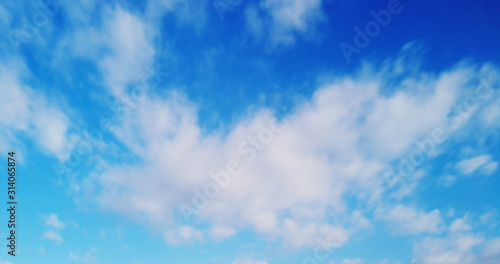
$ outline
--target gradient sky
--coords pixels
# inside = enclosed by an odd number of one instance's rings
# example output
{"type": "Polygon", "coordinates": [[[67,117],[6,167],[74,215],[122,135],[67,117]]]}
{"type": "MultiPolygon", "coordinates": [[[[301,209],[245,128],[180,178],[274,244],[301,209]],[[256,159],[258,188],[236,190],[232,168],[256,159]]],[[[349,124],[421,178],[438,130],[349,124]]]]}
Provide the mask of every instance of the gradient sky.
{"type": "MultiPolygon", "coordinates": [[[[239,264],[453,264],[500,263],[500,195],[500,89],[500,1],[477,0],[437,1],[411,0],[367,1],[353,0],[208,0],[92,1],[46,0],[38,1],[2,1],[0,7],[0,154],[7,160],[7,151],[16,151],[17,191],[17,256],[9,256],[3,243],[0,264],[98,263],[109,264],[191,264],[214,263],[239,264]]],[[[6,244],[8,211],[0,213],[0,236],[6,244]]],[[[7,208],[7,176],[5,172],[3,202],[7,208]]],[[[7,162],[1,162],[0,169],[7,172],[7,162]]]]}

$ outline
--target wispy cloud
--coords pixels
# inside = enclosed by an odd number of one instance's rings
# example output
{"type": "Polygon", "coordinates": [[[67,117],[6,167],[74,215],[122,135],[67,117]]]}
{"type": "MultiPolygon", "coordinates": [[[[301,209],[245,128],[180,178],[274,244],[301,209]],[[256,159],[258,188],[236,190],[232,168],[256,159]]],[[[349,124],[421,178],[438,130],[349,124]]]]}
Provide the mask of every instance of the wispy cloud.
{"type": "Polygon", "coordinates": [[[281,47],[288,47],[294,44],[297,38],[303,37],[315,31],[315,26],[323,20],[326,19],[321,8],[322,0],[314,0],[308,1],[294,0],[290,1],[284,0],[265,0],[255,5],[249,5],[245,12],[247,27],[248,32],[253,36],[259,40],[269,44],[268,46],[272,48],[281,47]]]}
{"type": "MultiPolygon", "coordinates": [[[[57,106],[56,100],[46,97],[42,92],[38,91],[43,87],[30,87],[25,80],[29,79],[31,74],[24,63],[19,60],[11,60],[11,61],[0,63],[0,92],[4,95],[0,99],[0,110],[4,113],[0,119],[0,124],[5,128],[0,131],[0,149],[6,151],[8,146],[12,147],[17,146],[25,148],[19,141],[19,135],[24,133],[31,138],[33,143],[41,148],[41,150],[56,157],[60,160],[66,160],[78,137],[71,130],[71,126],[70,119],[63,108],[57,106]]],[[[64,105],[62,102],[58,105],[64,105]]]]}
{"type": "Polygon", "coordinates": [[[89,253],[87,253],[83,256],[81,256],[71,253],[69,253],[69,258],[72,260],[86,262],[90,263],[94,262],[98,262],[96,261],[98,260],[89,253]]]}
{"type": "Polygon", "coordinates": [[[60,244],[63,240],[62,236],[60,235],[58,231],[50,230],[43,233],[42,238],[54,241],[55,242],[58,244],[60,244]]]}
{"type": "Polygon", "coordinates": [[[481,155],[479,156],[463,160],[457,163],[457,167],[465,174],[471,174],[490,161],[491,157],[487,155],[481,155]]]}

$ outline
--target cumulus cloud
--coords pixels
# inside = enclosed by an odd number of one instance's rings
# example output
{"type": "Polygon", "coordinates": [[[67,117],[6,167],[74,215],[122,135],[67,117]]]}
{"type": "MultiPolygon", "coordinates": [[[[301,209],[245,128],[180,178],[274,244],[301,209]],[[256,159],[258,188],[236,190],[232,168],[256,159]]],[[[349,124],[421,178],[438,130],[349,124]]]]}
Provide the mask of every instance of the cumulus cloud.
{"type": "MultiPolygon", "coordinates": [[[[88,202],[126,216],[143,220],[160,232],[167,243],[174,245],[211,240],[220,241],[236,235],[242,231],[249,231],[294,249],[320,247],[325,250],[342,247],[356,233],[373,227],[375,221],[385,222],[392,234],[424,236],[414,247],[414,263],[499,263],[500,239],[473,232],[475,224],[467,217],[455,219],[447,226],[440,210],[407,205],[403,199],[414,193],[420,179],[426,176],[425,170],[415,168],[448,150],[446,144],[433,140],[437,128],[445,134],[444,138],[453,138],[455,130],[469,122],[481,122],[481,128],[488,132],[497,128],[500,115],[499,103],[478,97],[477,89],[485,74],[498,79],[498,67],[494,65],[459,64],[448,70],[436,73],[418,71],[419,64],[404,60],[415,46],[405,45],[399,58],[387,60],[382,67],[368,64],[351,76],[329,76],[318,81],[310,98],[295,104],[287,117],[279,117],[269,108],[249,108],[248,115],[235,120],[220,130],[207,131],[200,126],[198,106],[176,89],[165,89],[136,101],[130,97],[132,87],[146,78],[145,69],[155,62],[157,33],[154,25],[146,23],[145,16],[177,16],[181,23],[203,22],[207,4],[180,0],[150,0],[140,12],[129,11],[117,5],[98,9],[103,20],[90,25],[95,5],[90,1],[68,8],[68,12],[87,26],[69,34],[62,44],[75,55],[94,61],[110,96],[134,106],[127,116],[113,124],[110,131],[119,143],[114,150],[125,155],[110,155],[102,160],[102,167],[81,181],[88,202]],[[395,190],[384,174],[393,162],[412,164],[414,172],[395,190]],[[469,120],[472,113],[460,100],[471,96],[481,99],[481,118],[469,120]]],[[[24,80],[29,72],[21,62],[10,62],[0,66],[0,112],[0,150],[18,142],[18,135],[28,135],[40,149],[62,160],[67,158],[77,138],[71,131],[70,118],[58,104],[24,80]]],[[[244,4],[244,14],[248,32],[258,40],[269,43],[271,48],[292,46],[300,37],[307,37],[324,18],[321,0],[264,0],[257,3],[244,4]]],[[[498,170],[498,164],[489,153],[451,163],[464,174],[480,173],[491,176],[498,170]]],[[[60,232],[66,225],[55,213],[45,218],[45,224],[52,229],[43,233],[42,238],[60,244],[63,240],[60,232]]],[[[69,253],[70,260],[96,262],[91,253],[81,255],[69,253]]],[[[454,184],[456,176],[446,175],[437,180],[441,186],[448,187],[454,184]]],[[[238,258],[232,264],[267,264],[268,261],[238,258]]],[[[364,259],[352,258],[330,264],[364,264],[364,259]]],[[[493,212],[481,215],[481,221],[493,225],[493,212]]],[[[0,24],[9,24],[10,17],[1,17],[0,24]]],[[[0,4],[0,14],[6,13],[0,4]]]]}
{"type": "MultiPolygon", "coordinates": [[[[111,131],[127,153],[135,158],[135,163],[109,159],[104,161],[103,168],[85,180],[85,187],[101,208],[144,219],[163,233],[167,242],[173,244],[229,237],[244,229],[278,240],[292,247],[315,247],[320,239],[330,239],[329,247],[338,247],[344,244],[354,232],[370,226],[370,221],[346,207],[348,199],[355,199],[371,208],[377,203],[378,211],[388,213],[381,220],[394,223],[398,234],[437,233],[441,231],[441,213],[437,210],[425,211],[408,206],[387,204],[383,199],[388,187],[383,173],[390,163],[415,149],[428,148],[427,159],[439,154],[440,143],[426,139],[438,128],[446,131],[448,137],[452,136],[458,120],[451,114],[460,106],[459,97],[477,95],[478,83],[486,73],[497,73],[497,67],[459,64],[452,69],[435,74],[416,71],[411,62],[403,63],[398,57],[377,71],[368,64],[353,76],[337,76],[320,83],[310,99],[295,106],[295,110],[283,119],[278,119],[271,109],[261,108],[234,122],[224,131],[201,131],[198,120],[198,108],[181,93],[174,90],[145,96],[134,104],[134,109],[112,127],[111,131]],[[195,218],[188,223],[179,221],[186,213],[195,218]]],[[[104,11],[109,14],[99,34],[107,35],[99,45],[111,51],[104,56],[93,58],[101,71],[110,94],[124,101],[131,100],[127,87],[144,77],[143,68],[152,63],[155,52],[153,42],[156,32],[139,17],[118,7],[104,11]]],[[[286,43],[293,32],[307,30],[320,14],[320,1],[295,1],[289,6],[283,1],[264,0],[253,12],[256,17],[264,13],[280,28],[277,43],[286,43]]],[[[411,194],[415,186],[409,186],[402,194],[392,195],[398,199],[411,194]]],[[[411,44],[402,53],[411,50],[411,44]]]]}
{"type": "MultiPolygon", "coordinates": [[[[230,236],[242,229],[251,229],[260,234],[281,240],[292,247],[315,247],[319,238],[336,237],[329,246],[338,247],[344,244],[353,232],[371,225],[367,219],[363,225],[352,225],[355,213],[346,208],[346,197],[352,197],[367,205],[376,202],[383,205],[379,211],[387,213],[379,219],[395,224],[397,234],[437,233],[441,231],[441,214],[437,209],[429,212],[403,205],[392,208],[381,200],[388,189],[382,173],[391,161],[399,159],[437,128],[447,129],[457,122],[449,116],[458,103],[459,97],[475,91],[477,82],[485,68],[495,70],[492,66],[477,67],[461,65],[436,75],[399,70],[397,74],[386,70],[374,71],[367,67],[362,69],[355,78],[339,77],[321,84],[310,100],[300,105],[286,119],[278,120],[270,109],[263,108],[232,124],[228,133],[202,133],[198,123],[197,106],[175,90],[155,97],[146,96],[128,116],[110,130],[127,150],[141,162],[133,164],[110,160],[104,164],[104,171],[88,181],[97,186],[96,200],[102,208],[109,209],[131,216],[141,216],[165,233],[167,242],[175,244],[202,240],[210,237],[216,239],[230,236]],[[180,224],[175,220],[181,204],[192,210],[187,212],[198,221],[208,224],[208,228],[199,228],[191,224],[180,224]],[[384,92],[388,85],[395,86],[394,92],[388,94],[384,92]]],[[[142,23],[117,10],[115,18],[121,17],[132,23],[142,23]]],[[[132,52],[126,56],[143,58],[143,52],[132,52]]],[[[117,78],[110,72],[109,80],[129,80],[117,78]]],[[[110,90],[115,91],[114,82],[110,81],[110,90]]],[[[437,150],[439,141],[432,147],[437,150]]]]}
{"type": "Polygon", "coordinates": [[[414,256],[412,263],[421,264],[436,264],[440,263],[461,264],[484,263],[489,264],[498,263],[500,260],[500,238],[496,237],[488,237],[482,232],[475,232],[475,230],[485,223],[483,218],[489,218],[487,222],[493,221],[491,216],[495,212],[488,212],[476,218],[468,214],[461,218],[454,219],[449,226],[447,232],[441,236],[428,236],[415,243],[413,252],[414,256]]]}

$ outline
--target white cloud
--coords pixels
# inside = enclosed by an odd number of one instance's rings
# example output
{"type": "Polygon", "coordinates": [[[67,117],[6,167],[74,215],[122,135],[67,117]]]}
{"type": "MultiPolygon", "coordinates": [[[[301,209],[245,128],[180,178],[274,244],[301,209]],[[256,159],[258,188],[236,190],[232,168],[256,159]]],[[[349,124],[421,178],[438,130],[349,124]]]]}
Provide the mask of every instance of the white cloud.
{"type": "Polygon", "coordinates": [[[181,0],[148,0],[146,4],[145,16],[147,17],[148,21],[155,23],[161,23],[161,20],[166,18],[167,16],[170,20],[173,16],[175,19],[170,21],[175,22],[178,26],[184,30],[186,29],[194,29],[196,33],[200,33],[206,26],[207,14],[210,12],[217,13],[213,10],[212,1],[205,1],[181,0]]]}
{"type": "Polygon", "coordinates": [[[477,263],[473,253],[473,249],[480,244],[483,243],[483,239],[479,237],[470,235],[461,235],[461,236],[446,238],[443,239],[439,238],[432,238],[424,239],[421,243],[416,246],[415,251],[416,258],[413,263],[420,264],[439,264],[443,263],[452,264],[468,264],[477,263]]]}
{"type": "Polygon", "coordinates": [[[414,208],[402,205],[398,205],[387,211],[383,211],[379,212],[379,217],[390,224],[391,229],[397,234],[405,234],[416,235],[424,233],[439,233],[443,231],[443,220],[439,210],[434,210],[428,213],[414,208]]]}
{"type": "Polygon", "coordinates": [[[494,173],[497,170],[498,166],[498,162],[492,161],[490,162],[489,162],[481,168],[481,173],[485,174],[486,175],[490,175],[494,173]]]}
{"type": "Polygon", "coordinates": [[[12,20],[12,16],[8,10],[2,5],[0,5],[0,17],[1,17],[0,21],[1,25],[6,27],[10,26],[11,20],[12,20]]]}
{"type": "MultiPolygon", "coordinates": [[[[337,262],[333,260],[328,262],[328,264],[338,264],[336,263],[343,264],[363,264],[367,262],[363,259],[355,258],[357,259],[345,259],[339,262],[337,262]]],[[[379,264],[401,264],[401,262],[397,261],[392,261],[388,259],[384,259],[378,261],[372,262],[370,263],[379,264]]]]}
{"type": "Polygon", "coordinates": [[[493,126],[495,125],[497,126],[500,122],[500,104],[497,102],[496,104],[492,104],[490,107],[485,109],[482,114],[481,117],[485,123],[489,126],[493,126]]]}
{"type": "Polygon", "coordinates": [[[456,164],[459,169],[465,174],[470,174],[474,172],[482,166],[486,164],[492,158],[488,155],[481,155],[469,159],[465,159],[461,161],[456,164]]]}
{"type": "Polygon", "coordinates": [[[479,220],[481,224],[487,225],[491,227],[495,227],[496,226],[498,222],[497,223],[498,214],[496,210],[491,210],[484,213],[479,216],[479,220]]]}
{"type": "Polygon", "coordinates": [[[151,65],[154,54],[154,49],[151,43],[155,32],[140,18],[119,8],[108,13],[109,19],[105,22],[104,43],[106,47],[111,49],[111,54],[103,57],[100,63],[99,63],[106,77],[106,82],[108,86],[112,90],[114,95],[120,98],[125,91],[125,86],[133,82],[139,82],[144,79],[146,66],[151,65]]]}
{"type": "Polygon", "coordinates": [[[46,225],[58,229],[64,228],[65,224],[59,220],[57,215],[55,214],[50,214],[48,218],[47,216],[46,223],[46,225]]]}
{"type": "Polygon", "coordinates": [[[237,231],[233,228],[229,228],[220,226],[213,226],[209,231],[210,236],[216,239],[224,239],[233,236],[236,232],[237,231]]]}
{"type": "MultiPolygon", "coordinates": [[[[250,230],[294,248],[315,247],[320,239],[330,248],[341,247],[357,230],[372,227],[361,211],[377,207],[378,218],[391,224],[394,232],[400,234],[440,234],[446,230],[439,209],[428,212],[402,204],[393,206],[382,199],[388,191],[381,173],[388,163],[406,153],[435,128],[451,126],[447,117],[460,95],[475,87],[470,84],[480,78],[475,66],[465,67],[460,65],[451,70],[437,74],[407,72],[403,66],[397,65],[402,82],[392,80],[393,75],[385,70],[375,71],[365,68],[354,77],[338,77],[321,84],[309,100],[297,105],[288,124],[282,131],[273,131],[271,124],[285,125],[275,117],[270,109],[261,109],[233,123],[226,132],[214,131],[208,134],[199,127],[196,105],[177,92],[147,98],[111,131],[135,159],[135,163],[110,159],[105,162],[104,170],[85,180],[100,187],[92,190],[100,207],[131,216],[144,218],[163,233],[166,241],[171,244],[192,243],[210,238],[216,240],[231,237],[241,230],[250,230]],[[211,173],[226,169],[229,161],[236,161],[243,168],[196,217],[201,226],[181,224],[177,221],[179,204],[189,204],[213,180],[211,173]],[[251,143],[250,136],[262,137],[262,131],[271,131],[270,143],[251,143]],[[347,205],[354,200],[362,210],[350,211],[347,205]]],[[[84,55],[88,49],[108,51],[102,56],[93,58],[104,75],[104,81],[113,96],[126,100],[127,86],[144,79],[144,69],[154,61],[155,51],[153,43],[157,32],[141,16],[117,7],[105,10],[103,28],[91,28],[73,35],[74,52],[84,55]]],[[[0,100],[0,110],[7,114],[0,116],[0,150],[16,141],[16,133],[25,133],[32,137],[43,150],[64,161],[76,140],[70,132],[70,118],[41,92],[24,84],[21,65],[0,66],[0,92],[8,99],[0,100]]],[[[263,0],[257,5],[249,4],[245,12],[248,30],[258,39],[270,40],[270,47],[293,45],[297,38],[305,36],[324,18],[321,8],[322,0],[263,0]]],[[[429,237],[415,247],[416,263],[494,263],[499,259],[500,241],[468,233],[473,229],[466,218],[453,220],[448,227],[448,238],[429,237]]],[[[167,12],[190,21],[196,21],[196,6],[193,1],[163,0],[149,2],[146,12],[155,12],[159,5],[167,12]]],[[[488,154],[457,162],[457,167],[467,174],[480,170],[483,174],[493,174],[499,165],[488,154]]],[[[498,107],[489,107],[484,113],[484,122],[489,126],[497,125],[498,107]]],[[[46,225],[59,230],[65,226],[54,213],[46,219],[46,225]]],[[[64,240],[57,230],[49,230],[41,237],[60,243],[64,240]]],[[[90,253],[80,256],[70,253],[69,259],[91,262],[97,261],[90,253]]],[[[268,262],[237,258],[232,264],[266,264],[268,262]]],[[[455,177],[447,175],[441,180],[444,187],[454,184],[455,177]]],[[[344,259],[339,264],[360,264],[366,262],[361,259],[344,259]]],[[[414,192],[414,184],[402,195],[393,195],[397,200],[414,192]]],[[[90,19],[81,12],[81,21],[90,19]]],[[[88,11],[94,7],[87,1],[88,11]]]]}
{"type": "Polygon", "coordinates": [[[79,256],[75,254],[71,253],[69,253],[69,258],[73,260],[85,262],[89,262],[89,263],[98,261],[98,260],[89,253],[87,253],[83,256],[79,256]]]}
{"type": "Polygon", "coordinates": [[[467,223],[467,219],[465,218],[460,218],[455,220],[454,220],[450,226],[449,227],[450,232],[471,231],[472,227],[467,223]]]}
{"type": "Polygon", "coordinates": [[[83,27],[79,27],[65,38],[60,44],[58,56],[63,59],[67,59],[68,55],[79,57],[94,61],[103,75],[104,81],[109,93],[119,99],[126,99],[127,89],[130,85],[137,85],[147,78],[147,68],[152,64],[155,53],[154,47],[152,43],[154,38],[158,32],[153,23],[146,23],[143,16],[125,10],[119,6],[114,7],[106,7],[99,11],[102,18],[101,25],[87,24],[83,27]],[[83,41],[86,45],[82,46],[83,41]]]}
{"type": "MultiPolygon", "coordinates": [[[[483,109],[480,115],[481,120],[484,126],[497,128],[500,123],[500,96],[497,95],[492,98],[492,102],[483,109]]],[[[486,78],[481,81],[481,85],[486,89],[492,89],[498,84],[498,80],[497,80],[499,73],[488,69],[483,69],[487,72],[489,72],[486,78]]]]}
{"type": "Polygon", "coordinates": [[[481,258],[484,262],[481,263],[489,263],[493,264],[494,263],[498,263],[500,260],[500,238],[496,238],[488,241],[485,244],[484,250],[483,250],[481,258]]]}
{"type": "Polygon", "coordinates": [[[487,238],[483,233],[474,233],[474,229],[483,224],[482,216],[478,217],[480,221],[476,222],[472,220],[468,213],[462,218],[457,218],[451,223],[446,234],[440,237],[426,237],[414,244],[414,258],[412,263],[419,264],[438,264],[442,263],[453,264],[472,264],[479,263],[492,264],[500,262],[500,237],[487,238]]]}
{"type": "Polygon", "coordinates": [[[365,262],[365,260],[361,259],[345,259],[341,261],[340,264],[364,264],[365,262]]]}
{"type": "Polygon", "coordinates": [[[233,261],[232,264],[268,264],[268,262],[266,261],[258,261],[251,259],[237,259],[233,261]]]}
{"type": "Polygon", "coordinates": [[[298,0],[265,0],[260,2],[258,6],[250,5],[245,11],[247,29],[251,35],[259,39],[265,36],[271,47],[282,46],[289,46],[293,44],[298,36],[303,36],[310,32],[314,32],[317,23],[325,19],[325,17],[321,8],[322,0],[312,0],[308,1],[298,0]]]}
{"type": "Polygon", "coordinates": [[[59,233],[57,231],[49,230],[50,231],[46,231],[43,235],[42,238],[54,241],[55,242],[58,244],[62,242],[63,240],[63,239],[59,233]]]}
{"type": "Polygon", "coordinates": [[[284,244],[293,248],[298,248],[307,247],[311,248],[318,245],[319,241],[325,241],[321,244],[325,249],[338,248],[342,246],[348,239],[350,235],[350,231],[338,226],[326,225],[327,224],[320,225],[313,223],[309,223],[305,225],[294,221],[290,219],[285,219],[283,222],[283,227],[284,244]]]}
{"type": "MultiPolygon", "coordinates": [[[[370,226],[369,221],[353,225],[353,213],[346,208],[346,196],[354,196],[362,205],[384,204],[384,208],[391,208],[382,199],[388,190],[382,173],[390,161],[397,159],[411,150],[418,149],[418,142],[429,135],[436,128],[448,129],[452,123],[448,116],[460,96],[475,89],[473,82],[481,77],[475,66],[460,65],[438,75],[402,71],[403,79],[396,82],[392,71],[374,71],[366,66],[354,78],[340,77],[321,84],[310,100],[296,106],[284,128],[273,131],[272,127],[282,125],[268,109],[261,109],[233,123],[226,133],[215,131],[208,134],[199,127],[196,106],[179,93],[172,92],[153,97],[148,96],[123,120],[111,129],[115,136],[140,162],[133,164],[109,159],[97,177],[86,179],[88,191],[99,190],[93,197],[102,208],[146,219],[164,233],[167,241],[174,244],[197,241],[208,238],[219,239],[245,229],[282,241],[290,247],[315,247],[322,234],[334,234],[336,238],[329,241],[332,248],[342,246],[355,231],[370,226]],[[195,217],[205,227],[189,226],[175,221],[181,204],[195,207],[194,200],[203,207],[195,217]],[[213,174],[219,175],[231,163],[237,163],[241,172],[229,177],[227,184],[214,185],[213,174]],[[207,186],[222,186],[212,198],[206,199],[207,186]],[[385,93],[388,85],[396,85],[392,93],[385,93]],[[332,215],[336,221],[327,221],[332,215]],[[216,229],[223,226],[228,230],[216,229]]],[[[426,212],[400,204],[392,209],[383,209],[387,214],[379,219],[394,223],[400,234],[440,233],[443,228],[439,210],[426,212]]],[[[114,78],[120,74],[108,72],[109,83],[128,82],[128,78],[114,78]]],[[[139,51],[130,53],[146,63],[148,56],[139,51]]],[[[124,17],[135,23],[139,21],[117,11],[115,17],[124,17]]],[[[434,153],[441,146],[433,142],[434,153]]],[[[120,55],[112,60],[122,61],[120,55]]],[[[110,67],[109,72],[121,69],[110,67]]],[[[413,193],[413,186],[405,196],[413,193]]],[[[111,86],[112,91],[121,91],[111,86]]]]}
{"type": "Polygon", "coordinates": [[[165,233],[165,236],[166,240],[169,244],[176,245],[183,243],[189,243],[203,240],[203,234],[201,231],[197,230],[190,226],[186,225],[183,225],[178,228],[174,230],[170,230],[165,233]]]}
{"type": "Polygon", "coordinates": [[[261,40],[265,32],[265,27],[263,19],[260,16],[260,10],[255,6],[249,6],[245,11],[246,23],[246,27],[250,34],[252,34],[256,39],[261,40]]]}
{"type": "Polygon", "coordinates": [[[459,235],[451,234],[443,238],[425,238],[414,246],[414,255],[415,257],[412,263],[419,264],[439,264],[443,263],[452,264],[474,264],[478,263],[491,264],[499,263],[500,259],[500,238],[496,238],[488,240],[478,235],[470,234],[461,234],[459,235]]]}
{"type": "Polygon", "coordinates": [[[5,151],[22,145],[18,142],[18,137],[24,134],[29,136],[33,141],[42,151],[55,156],[60,160],[66,160],[76,141],[77,137],[70,132],[70,119],[61,108],[57,106],[57,102],[49,99],[41,92],[36,89],[25,84],[24,79],[29,78],[29,71],[22,62],[12,60],[0,65],[0,92],[3,96],[0,99],[0,111],[3,113],[0,118],[0,125],[4,128],[0,130],[0,149],[5,151]]]}
{"type": "Polygon", "coordinates": [[[452,186],[456,181],[456,177],[452,175],[444,175],[438,178],[438,184],[441,186],[446,187],[444,188],[452,186]]]}

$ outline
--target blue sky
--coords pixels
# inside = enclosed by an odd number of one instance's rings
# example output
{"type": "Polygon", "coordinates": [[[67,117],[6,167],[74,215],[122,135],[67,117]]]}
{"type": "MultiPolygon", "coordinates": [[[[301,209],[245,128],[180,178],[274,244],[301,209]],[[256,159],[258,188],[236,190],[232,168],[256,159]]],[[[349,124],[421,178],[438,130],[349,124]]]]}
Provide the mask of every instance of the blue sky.
{"type": "MultiPolygon", "coordinates": [[[[4,244],[0,264],[59,263],[153,264],[157,263],[300,264],[437,264],[500,263],[499,195],[500,82],[500,4],[495,1],[459,1],[231,0],[197,1],[187,0],[95,1],[44,0],[40,1],[4,1],[0,5],[0,153],[16,151],[17,191],[16,257],[10,256],[4,244]]],[[[9,213],[3,209],[0,237],[7,238],[9,213]]],[[[7,203],[7,176],[2,202],[7,203]]],[[[6,161],[0,167],[7,171],[6,161]]]]}

